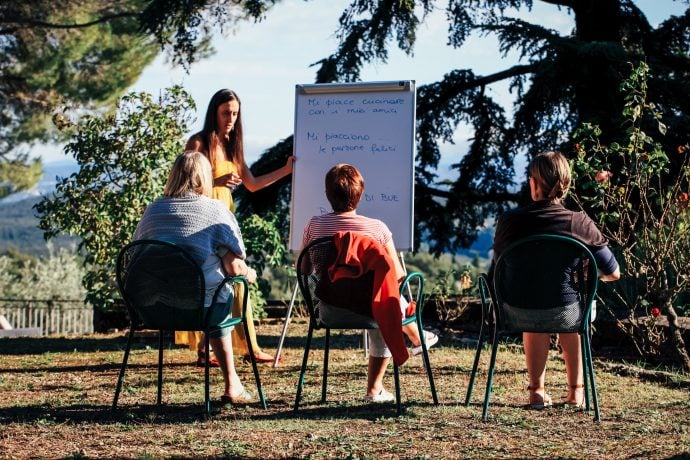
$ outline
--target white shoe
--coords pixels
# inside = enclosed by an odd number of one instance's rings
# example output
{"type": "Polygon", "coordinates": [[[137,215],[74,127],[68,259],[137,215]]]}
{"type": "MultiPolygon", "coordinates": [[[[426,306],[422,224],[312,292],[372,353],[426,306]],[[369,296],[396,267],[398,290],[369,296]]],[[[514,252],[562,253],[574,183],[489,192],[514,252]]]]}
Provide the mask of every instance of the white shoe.
{"type": "Polygon", "coordinates": [[[364,399],[368,402],[380,403],[395,402],[395,396],[384,389],[382,389],[380,393],[372,396],[366,395],[364,399]]]}
{"type": "MultiPolygon", "coordinates": [[[[437,335],[432,332],[424,331],[425,342],[426,344],[427,350],[437,343],[439,339],[437,335]]],[[[411,349],[413,356],[416,356],[422,353],[423,349],[421,344],[418,346],[411,349]]]]}

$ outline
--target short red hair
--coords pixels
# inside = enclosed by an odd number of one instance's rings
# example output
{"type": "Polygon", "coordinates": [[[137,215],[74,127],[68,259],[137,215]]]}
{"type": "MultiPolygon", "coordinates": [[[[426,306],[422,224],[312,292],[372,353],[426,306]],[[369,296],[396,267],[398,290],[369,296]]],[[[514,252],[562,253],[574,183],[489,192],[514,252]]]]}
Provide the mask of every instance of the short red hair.
{"type": "Polygon", "coordinates": [[[347,164],[338,164],[331,168],[326,175],[325,182],[326,196],[332,207],[334,212],[345,212],[354,210],[357,206],[364,190],[364,180],[360,172],[354,166],[347,164]]]}

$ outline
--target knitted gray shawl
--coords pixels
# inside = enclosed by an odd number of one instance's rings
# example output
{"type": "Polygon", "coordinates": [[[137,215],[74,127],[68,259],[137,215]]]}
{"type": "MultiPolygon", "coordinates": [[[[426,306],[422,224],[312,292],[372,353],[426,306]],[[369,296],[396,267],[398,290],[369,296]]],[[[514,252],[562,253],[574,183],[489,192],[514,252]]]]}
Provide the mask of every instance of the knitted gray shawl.
{"type": "Polygon", "coordinates": [[[161,240],[173,243],[187,250],[200,267],[210,255],[216,253],[220,247],[226,248],[242,259],[246,257],[245,249],[240,230],[235,217],[221,202],[207,197],[193,194],[177,198],[161,197],[147,207],[135,231],[134,240],[148,239],[161,240]]]}

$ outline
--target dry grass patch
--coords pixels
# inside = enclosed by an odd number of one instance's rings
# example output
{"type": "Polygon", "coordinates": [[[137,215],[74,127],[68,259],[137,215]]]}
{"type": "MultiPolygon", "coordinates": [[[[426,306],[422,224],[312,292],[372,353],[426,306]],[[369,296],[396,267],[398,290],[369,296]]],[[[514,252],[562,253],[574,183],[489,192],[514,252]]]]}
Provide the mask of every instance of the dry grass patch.
{"type": "MultiPolygon", "coordinates": [[[[525,410],[527,380],[522,353],[515,347],[504,347],[499,354],[489,422],[481,422],[480,416],[489,352],[483,353],[483,366],[470,408],[462,406],[475,350],[447,336],[431,353],[441,405],[434,407],[419,356],[401,368],[405,414],[397,419],[394,406],[363,403],[366,364],[360,345],[360,333],[334,334],[329,377],[329,401],[319,404],[323,337],[320,333],[310,361],[301,410],[295,414],[292,410],[307,324],[299,319],[290,325],[284,363],[276,369],[267,364],[259,367],[269,410],[254,405],[222,409],[209,422],[202,419],[203,371],[193,366],[196,353],[174,346],[165,353],[163,407],[155,408],[157,340],[140,340],[132,353],[118,411],[109,411],[126,338],[119,334],[72,338],[0,339],[0,425],[0,458],[165,458],[172,457],[285,458],[483,458],[487,457],[604,458],[690,458],[689,379],[680,375],[670,384],[648,383],[635,376],[621,376],[605,370],[611,366],[596,365],[603,422],[594,424],[591,414],[558,407],[542,412],[525,410]]],[[[550,360],[547,384],[555,402],[566,396],[563,362],[555,356],[550,360]]],[[[269,351],[276,346],[282,323],[273,322],[259,326],[259,342],[269,351]]],[[[237,360],[238,369],[248,390],[254,388],[250,365],[237,360]]],[[[218,399],[222,382],[216,369],[212,373],[212,395],[218,399]]],[[[393,390],[392,370],[387,377],[388,390],[393,390]]]]}

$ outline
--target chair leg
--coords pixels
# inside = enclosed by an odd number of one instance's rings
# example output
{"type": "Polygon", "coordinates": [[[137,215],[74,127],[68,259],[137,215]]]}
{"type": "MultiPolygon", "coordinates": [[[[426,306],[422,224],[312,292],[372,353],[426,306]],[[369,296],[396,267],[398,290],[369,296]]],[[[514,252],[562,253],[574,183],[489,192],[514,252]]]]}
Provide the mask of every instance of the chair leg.
{"type": "Polygon", "coordinates": [[[130,325],[130,333],[129,333],[126,347],[117,382],[116,386],[116,390],[113,401],[112,406],[112,410],[116,409],[119,397],[124,379],[125,371],[129,356],[134,334],[134,328],[130,325]]]}
{"type": "Polygon", "coordinates": [[[247,319],[245,317],[242,322],[248,348],[248,352],[249,354],[254,376],[260,401],[263,409],[266,409],[267,407],[262,387],[258,369],[252,345],[249,339],[250,336],[248,328],[247,319]]]}
{"type": "Polygon", "coordinates": [[[396,412],[397,416],[402,415],[401,394],[400,384],[399,369],[398,365],[394,362],[394,378],[396,398],[396,412]]]}
{"type": "Polygon", "coordinates": [[[492,387],[495,364],[496,357],[498,345],[498,335],[494,332],[492,347],[492,351],[489,368],[487,380],[487,384],[485,392],[485,396],[482,415],[482,420],[487,422],[488,418],[488,409],[491,391],[492,387]]]}
{"type": "Polygon", "coordinates": [[[298,410],[302,392],[308,359],[313,333],[314,327],[313,321],[310,321],[304,354],[302,362],[300,374],[298,382],[296,396],[293,410],[296,411],[298,410]]]}
{"type": "MultiPolygon", "coordinates": [[[[422,332],[420,336],[422,348],[422,356],[424,364],[429,382],[432,395],[432,399],[435,405],[439,404],[433,375],[429,357],[428,349],[424,337],[424,333],[422,332]]],[[[421,323],[421,318],[417,317],[417,326],[419,331],[425,331],[421,323]]]]}
{"type": "Polygon", "coordinates": [[[594,421],[599,422],[601,421],[599,406],[598,401],[598,396],[597,392],[594,372],[592,355],[591,348],[591,343],[589,337],[589,331],[587,331],[587,336],[586,338],[587,344],[586,348],[587,350],[589,373],[592,395],[592,399],[595,413],[594,417],[594,421]]]}
{"type": "Polygon", "coordinates": [[[160,406],[162,402],[162,398],[163,366],[163,331],[159,329],[159,342],[158,365],[158,378],[157,405],[160,406]]]}
{"type": "Polygon", "coordinates": [[[476,352],[468,386],[465,401],[465,406],[469,406],[473,389],[474,384],[476,375],[478,368],[481,352],[486,338],[486,329],[483,320],[480,326],[480,330],[476,352]]]}
{"type": "Polygon", "coordinates": [[[327,397],[327,381],[329,361],[330,341],[330,328],[327,328],[326,330],[324,352],[323,379],[322,380],[322,393],[321,402],[325,404],[327,397]]]}
{"type": "Polygon", "coordinates": [[[208,330],[206,330],[204,334],[205,348],[205,366],[204,372],[205,376],[204,385],[204,410],[206,418],[210,418],[211,414],[210,393],[210,368],[209,364],[210,360],[210,348],[208,330]]]}

